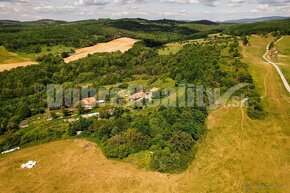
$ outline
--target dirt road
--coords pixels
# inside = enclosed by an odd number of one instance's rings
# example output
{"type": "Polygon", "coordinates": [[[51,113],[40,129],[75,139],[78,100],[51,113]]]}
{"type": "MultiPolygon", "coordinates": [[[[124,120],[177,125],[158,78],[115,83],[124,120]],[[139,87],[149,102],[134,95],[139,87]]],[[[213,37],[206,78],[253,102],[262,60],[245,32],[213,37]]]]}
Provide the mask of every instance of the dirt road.
{"type": "MultiPolygon", "coordinates": [[[[280,69],[277,64],[276,64],[269,59],[268,60],[267,56],[270,50],[269,49],[269,45],[270,45],[269,43],[266,49],[267,50],[265,54],[263,56],[264,59],[269,63],[274,66],[278,73],[284,85],[284,86],[289,93],[290,93],[290,87],[285,77],[280,69]]],[[[283,39],[283,37],[280,38],[280,39],[275,42],[276,43],[277,43],[283,39]]]]}
{"type": "Polygon", "coordinates": [[[12,63],[10,64],[0,64],[0,72],[7,70],[9,70],[19,67],[24,67],[26,66],[38,64],[37,62],[30,61],[28,62],[12,63]]]}

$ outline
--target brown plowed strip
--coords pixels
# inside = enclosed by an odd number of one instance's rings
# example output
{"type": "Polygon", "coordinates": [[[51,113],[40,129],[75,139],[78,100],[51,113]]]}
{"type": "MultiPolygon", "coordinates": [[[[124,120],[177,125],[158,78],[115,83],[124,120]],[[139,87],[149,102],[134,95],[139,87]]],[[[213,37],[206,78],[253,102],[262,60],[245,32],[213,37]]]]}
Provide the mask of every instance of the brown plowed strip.
{"type": "Polygon", "coordinates": [[[139,41],[139,40],[128,38],[121,38],[105,43],[101,43],[97,44],[94,46],[83,48],[76,50],[74,54],[69,57],[64,59],[65,63],[67,63],[81,59],[86,57],[90,54],[100,53],[105,52],[112,52],[121,51],[123,54],[126,50],[127,51],[132,48],[135,43],[139,41]]]}
{"type": "Polygon", "coordinates": [[[38,64],[39,63],[30,61],[28,62],[13,63],[9,64],[0,64],[0,72],[7,70],[9,70],[19,67],[24,67],[26,66],[38,64]]]}

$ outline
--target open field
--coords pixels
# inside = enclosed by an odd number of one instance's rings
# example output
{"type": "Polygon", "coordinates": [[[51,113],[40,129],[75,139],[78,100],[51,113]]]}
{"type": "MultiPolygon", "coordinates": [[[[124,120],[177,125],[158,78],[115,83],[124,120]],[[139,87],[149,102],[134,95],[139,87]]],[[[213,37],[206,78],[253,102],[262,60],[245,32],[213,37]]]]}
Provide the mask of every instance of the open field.
{"type": "Polygon", "coordinates": [[[194,39],[196,40],[192,40],[181,42],[177,42],[169,43],[165,44],[162,48],[159,49],[159,53],[160,55],[164,55],[175,54],[181,50],[185,45],[195,43],[193,42],[200,43],[205,42],[205,39],[194,39]]]}
{"type": "Polygon", "coordinates": [[[173,42],[175,43],[171,43],[165,44],[163,48],[159,49],[159,54],[161,55],[165,55],[174,54],[181,50],[184,45],[185,44],[183,44],[179,42],[173,42]]]}
{"type": "Polygon", "coordinates": [[[178,42],[168,43],[166,44],[162,47],[158,49],[158,53],[161,55],[164,55],[175,54],[181,50],[185,45],[196,43],[202,43],[209,42],[211,40],[215,39],[217,37],[221,38],[221,37],[225,38],[230,36],[226,35],[222,35],[218,33],[214,34],[212,34],[208,35],[208,38],[202,38],[190,40],[182,41],[183,42],[178,42]]]}
{"type": "Polygon", "coordinates": [[[14,68],[31,65],[36,64],[38,63],[32,61],[28,58],[24,56],[20,55],[19,54],[7,51],[4,47],[0,46],[0,72],[7,70],[10,70],[14,68]]]}
{"type": "Polygon", "coordinates": [[[7,50],[2,46],[0,46],[0,65],[5,64],[18,63],[22,62],[26,62],[30,60],[31,59],[29,59],[25,57],[23,57],[15,53],[11,52],[10,52],[7,50]]]}
{"type": "Polygon", "coordinates": [[[284,36],[283,40],[278,42],[276,45],[277,49],[278,49],[279,53],[278,57],[273,59],[274,62],[277,63],[277,64],[285,76],[289,84],[290,80],[290,44],[290,36],[284,36]]]}
{"type": "Polygon", "coordinates": [[[69,47],[61,45],[55,45],[57,46],[53,46],[47,47],[49,46],[43,46],[41,50],[41,53],[44,54],[60,55],[63,53],[61,52],[68,52],[75,49],[74,47],[69,47]]]}
{"type": "Polygon", "coordinates": [[[129,38],[120,38],[106,43],[100,43],[94,46],[78,49],[74,52],[76,53],[74,54],[69,57],[64,59],[65,63],[67,63],[83,58],[87,57],[90,54],[94,54],[100,52],[114,52],[119,51],[124,52],[128,50],[133,47],[134,44],[140,40],[137,40],[129,38]]]}
{"type": "Polygon", "coordinates": [[[4,64],[0,65],[0,72],[7,70],[9,70],[19,67],[23,67],[31,65],[38,64],[37,62],[27,61],[29,62],[22,62],[16,63],[4,64]]]}

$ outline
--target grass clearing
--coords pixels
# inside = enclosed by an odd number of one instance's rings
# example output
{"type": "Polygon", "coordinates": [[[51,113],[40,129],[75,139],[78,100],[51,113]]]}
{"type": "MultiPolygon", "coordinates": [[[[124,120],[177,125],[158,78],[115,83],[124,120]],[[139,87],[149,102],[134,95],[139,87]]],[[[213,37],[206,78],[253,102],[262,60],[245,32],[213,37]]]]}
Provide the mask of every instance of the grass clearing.
{"type": "Polygon", "coordinates": [[[163,48],[159,49],[159,55],[164,55],[175,54],[182,49],[183,45],[183,44],[179,42],[175,42],[173,43],[169,43],[165,44],[163,48]]]}
{"type": "Polygon", "coordinates": [[[17,54],[17,53],[10,52],[7,50],[2,46],[0,46],[0,65],[7,64],[18,63],[22,62],[26,62],[30,60],[30,59],[17,54]]]}
{"type": "Polygon", "coordinates": [[[0,72],[7,70],[10,70],[19,67],[24,67],[29,65],[38,64],[32,60],[34,60],[33,57],[26,55],[28,54],[23,54],[10,52],[7,50],[2,46],[0,46],[0,72]]]}
{"type": "Polygon", "coordinates": [[[217,34],[211,34],[207,37],[209,38],[202,38],[198,39],[190,40],[179,42],[168,43],[164,45],[160,48],[158,50],[159,55],[166,55],[175,54],[181,50],[185,45],[197,43],[199,44],[212,41],[212,40],[216,40],[219,38],[230,38],[230,36],[226,35],[222,35],[219,33],[215,33],[217,34]]]}
{"type": "Polygon", "coordinates": [[[284,38],[276,44],[276,46],[279,52],[279,54],[277,58],[273,58],[272,60],[277,64],[283,73],[289,84],[290,82],[290,45],[290,36],[284,36],[284,38]]]}

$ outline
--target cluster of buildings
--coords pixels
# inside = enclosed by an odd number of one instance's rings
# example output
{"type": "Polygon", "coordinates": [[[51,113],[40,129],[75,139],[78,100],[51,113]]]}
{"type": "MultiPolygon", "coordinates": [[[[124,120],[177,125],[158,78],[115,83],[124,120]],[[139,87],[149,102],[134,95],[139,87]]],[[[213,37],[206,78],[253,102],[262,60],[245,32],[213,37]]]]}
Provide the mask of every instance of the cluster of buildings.
{"type": "Polygon", "coordinates": [[[81,104],[82,104],[84,108],[89,109],[93,109],[96,105],[97,104],[102,104],[106,103],[106,101],[102,99],[103,100],[96,100],[96,98],[94,97],[88,97],[90,98],[85,98],[81,100],[81,104]]]}
{"type": "MultiPolygon", "coordinates": [[[[137,102],[144,100],[149,101],[151,101],[153,96],[153,93],[159,91],[159,89],[155,87],[149,90],[150,91],[145,92],[142,90],[130,95],[127,94],[127,92],[121,91],[117,94],[120,95],[122,97],[126,98],[130,101],[137,102]]],[[[82,104],[84,108],[88,109],[92,109],[97,105],[106,103],[106,100],[102,99],[103,100],[98,100],[94,97],[88,97],[90,98],[85,98],[81,100],[81,104],[82,104]]]]}

